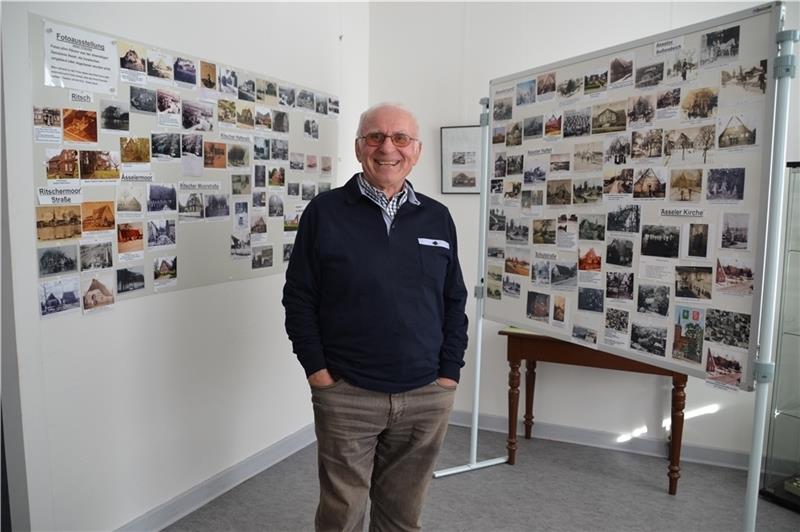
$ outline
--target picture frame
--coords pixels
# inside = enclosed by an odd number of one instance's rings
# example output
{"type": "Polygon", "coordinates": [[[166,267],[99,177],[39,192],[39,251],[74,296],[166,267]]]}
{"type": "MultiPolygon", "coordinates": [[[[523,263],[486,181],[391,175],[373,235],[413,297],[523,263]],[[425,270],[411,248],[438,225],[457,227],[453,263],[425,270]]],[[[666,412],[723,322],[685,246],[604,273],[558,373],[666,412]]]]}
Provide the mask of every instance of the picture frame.
{"type": "Polygon", "coordinates": [[[469,126],[444,126],[440,128],[441,150],[441,194],[481,194],[481,170],[483,165],[481,150],[480,125],[471,125],[469,126]]]}

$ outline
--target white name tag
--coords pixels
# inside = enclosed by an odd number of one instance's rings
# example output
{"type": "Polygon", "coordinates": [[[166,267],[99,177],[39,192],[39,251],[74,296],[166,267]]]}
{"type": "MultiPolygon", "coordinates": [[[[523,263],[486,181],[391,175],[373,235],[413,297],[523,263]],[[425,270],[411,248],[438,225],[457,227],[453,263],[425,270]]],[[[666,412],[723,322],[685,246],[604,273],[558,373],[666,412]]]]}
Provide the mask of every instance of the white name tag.
{"type": "Polygon", "coordinates": [[[448,242],[443,240],[439,240],[426,238],[418,238],[418,243],[421,245],[437,247],[441,247],[449,250],[450,246],[448,242]]]}

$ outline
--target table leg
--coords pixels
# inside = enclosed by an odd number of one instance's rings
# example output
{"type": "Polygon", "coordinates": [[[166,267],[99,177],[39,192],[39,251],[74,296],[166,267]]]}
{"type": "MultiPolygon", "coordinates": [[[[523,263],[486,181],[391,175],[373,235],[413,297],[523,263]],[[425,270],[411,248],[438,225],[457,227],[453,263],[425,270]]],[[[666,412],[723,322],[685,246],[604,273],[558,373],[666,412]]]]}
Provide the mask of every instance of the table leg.
{"type": "Polygon", "coordinates": [[[518,410],[519,394],[520,374],[519,370],[520,366],[520,361],[509,361],[510,366],[509,379],[508,404],[508,437],[507,442],[508,460],[508,464],[514,465],[517,446],[517,428],[518,410]]]}
{"type": "Polygon", "coordinates": [[[536,360],[526,360],[526,387],[524,424],[525,430],[525,439],[531,439],[534,415],[533,417],[533,403],[536,375],[536,360]]]}
{"type": "Polygon", "coordinates": [[[687,375],[675,374],[673,378],[672,403],[671,428],[670,455],[669,478],[669,495],[675,495],[677,491],[677,483],[680,476],[680,459],[682,436],[684,424],[684,413],[686,398],[685,389],[687,382],[687,375]]]}

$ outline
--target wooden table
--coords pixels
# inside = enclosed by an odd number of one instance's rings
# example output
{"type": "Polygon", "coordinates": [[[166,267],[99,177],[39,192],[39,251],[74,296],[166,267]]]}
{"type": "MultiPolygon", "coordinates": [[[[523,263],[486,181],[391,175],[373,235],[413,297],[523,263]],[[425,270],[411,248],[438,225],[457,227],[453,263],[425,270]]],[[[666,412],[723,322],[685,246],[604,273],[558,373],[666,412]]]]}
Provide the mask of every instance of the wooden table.
{"type": "Polygon", "coordinates": [[[523,359],[526,363],[525,408],[524,423],[526,439],[530,439],[533,425],[533,402],[537,361],[617,370],[671,377],[673,382],[671,423],[670,464],[668,469],[669,487],[669,494],[675,495],[677,491],[677,483],[680,476],[680,456],[682,435],[684,423],[685,393],[687,375],[623,357],[606,353],[590,348],[553,338],[511,329],[504,329],[498,333],[507,337],[507,358],[510,366],[508,400],[508,437],[507,441],[508,463],[514,465],[517,446],[517,433],[520,373],[520,367],[523,359]]]}

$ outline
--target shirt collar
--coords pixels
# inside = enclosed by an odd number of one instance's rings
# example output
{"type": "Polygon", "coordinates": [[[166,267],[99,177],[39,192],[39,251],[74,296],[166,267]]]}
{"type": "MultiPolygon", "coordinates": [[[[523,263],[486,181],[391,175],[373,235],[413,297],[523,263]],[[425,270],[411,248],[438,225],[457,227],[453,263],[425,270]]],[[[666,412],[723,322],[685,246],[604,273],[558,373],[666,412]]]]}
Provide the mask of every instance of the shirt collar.
{"type": "MultiPolygon", "coordinates": [[[[358,184],[362,195],[369,196],[370,191],[375,197],[382,197],[388,201],[384,193],[370,184],[364,176],[363,172],[356,175],[358,184]]],[[[415,205],[420,205],[421,203],[415,193],[412,185],[410,181],[406,180],[405,179],[403,189],[398,194],[407,194],[407,201],[415,205]]]]}

